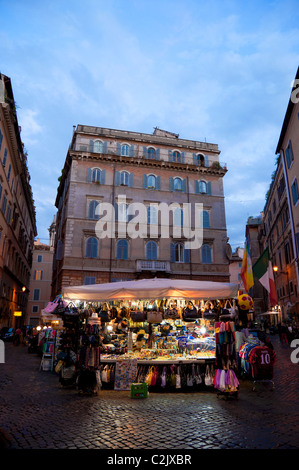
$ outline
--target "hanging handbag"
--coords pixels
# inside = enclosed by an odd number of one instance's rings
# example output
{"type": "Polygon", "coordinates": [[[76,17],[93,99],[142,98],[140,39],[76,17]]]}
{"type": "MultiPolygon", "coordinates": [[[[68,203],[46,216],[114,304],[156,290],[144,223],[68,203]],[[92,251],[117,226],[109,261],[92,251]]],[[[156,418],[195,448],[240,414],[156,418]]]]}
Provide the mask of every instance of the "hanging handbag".
{"type": "Polygon", "coordinates": [[[131,311],[131,318],[133,322],[145,322],[147,318],[147,316],[146,312],[138,311],[131,311]]]}
{"type": "Polygon", "coordinates": [[[193,321],[199,318],[200,318],[200,310],[199,312],[195,306],[194,306],[192,302],[189,302],[187,306],[183,310],[183,320],[187,322],[193,321]]]}
{"type": "Polygon", "coordinates": [[[162,312],[156,311],[150,311],[148,312],[147,313],[147,321],[150,323],[161,323],[163,318],[162,317],[162,312]]]}
{"type": "Polygon", "coordinates": [[[167,381],[167,369],[165,365],[163,368],[161,379],[161,386],[162,388],[166,387],[167,381]]]}
{"type": "Polygon", "coordinates": [[[170,319],[175,320],[180,318],[180,316],[177,309],[175,308],[168,308],[164,311],[163,315],[163,319],[170,319]]]}

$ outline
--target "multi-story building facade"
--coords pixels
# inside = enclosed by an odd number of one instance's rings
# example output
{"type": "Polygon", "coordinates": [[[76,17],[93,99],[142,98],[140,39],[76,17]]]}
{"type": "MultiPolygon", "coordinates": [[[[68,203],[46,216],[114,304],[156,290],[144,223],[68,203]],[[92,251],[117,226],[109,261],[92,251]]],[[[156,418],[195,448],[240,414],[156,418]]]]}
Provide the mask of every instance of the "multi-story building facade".
{"type": "Polygon", "coordinates": [[[52,296],[60,293],[64,286],[100,283],[151,277],[166,277],[222,281],[229,282],[229,261],[227,255],[227,238],[223,184],[223,178],[226,173],[226,165],[220,164],[218,144],[180,139],[178,135],[155,128],[153,134],[142,133],[79,125],[74,129],[72,141],[67,154],[58,189],[56,203],[58,209],[56,221],[56,238],[52,296]],[[203,210],[200,216],[200,223],[203,228],[202,247],[186,250],[184,246],[187,237],[175,229],[185,224],[186,216],[183,204],[191,208],[191,230],[196,229],[196,203],[201,203],[203,210]],[[98,213],[106,205],[115,209],[115,223],[112,227],[114,237],[103,238],[98,227],[103,225],[98,213]],[[138,237],[129,233],[129,224],[134,222],[134,214],[126,212],[133,203],[141,204],[140,212],[145,211],[147,225],[139,228],[138,237]],[[161,202],[168,208],[175,202],[178,206],[168,217],[161,216],[161,202]],[[168,237],[163,230],[168,228],[168,237]]]}
{"type": "Polygon", "coordinates": [[[33,258],[31,274],[30,290],[28,302],[26,325],[37,326],[40,322],[42,310],[43,310],[50,300],[51,296],[52,273],[53,261],[54,246],[50,244],[49,245],[41,243],[38,238],[34,243],[33,258]]]}
{"type": "Polygon", "coordinates": [[[244,252],[244,248],[242,248],[238,247],[232,254],[230,258],[229,270],[230,274],[230,283],[237,284],[238,284],[239,289],[240,289],[242,281],[241,276],[241,271],[242,263],[244,252]]]}
{"type": "Polygon", "coordinates": [[[0,198],[0,326],[9,326],[14,327],[24,323],[27,306],[31,272],[33,244],[36,233],[36,227],[35,210],[30,183],[30,178],[27,165],[27,156],[20,135],[20,129],[18,123],[11,81],[7,76],[0,74],[0,198]]]}
{"type": "Polygon", "coordinates": [[[299,78],[299,68],[298,68],[287,108],[276,151],[279,156],[278,161],[277,175],[273,189],[271,194],[273,201],[269,200],[269,211],[272,207],[274,212],[273,204],[278,196],[279,185],[283,183],[284,191],[281,197],[284,207],[279,218],[280,224],[275,230],[283,229],[283,238],[279,237],[281,249],[278,252],[276,262],[278,269],[275,276],[276,286],[280,303],[286,308],[288,304],[288,312],[292,311],[299,314],[298,290],[299,284],[299,269],[298,265],[299,255],[299,151],[299,90],[298,86],[299,78]]]}

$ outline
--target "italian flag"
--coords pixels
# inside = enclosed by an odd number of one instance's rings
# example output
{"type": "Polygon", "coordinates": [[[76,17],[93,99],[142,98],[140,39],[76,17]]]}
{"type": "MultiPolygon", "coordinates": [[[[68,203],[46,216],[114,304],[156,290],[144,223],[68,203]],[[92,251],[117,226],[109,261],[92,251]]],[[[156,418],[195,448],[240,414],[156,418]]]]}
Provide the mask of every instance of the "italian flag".
{"type": "Polygon", "coordinates": [[[277,304],[277,297],[272,266],[272,264],[270,260],[270,256],[268,246],[253,266],[253,273],[258,279],[265,289],[268,291],[271,305],[274,306],[277,304]]]}

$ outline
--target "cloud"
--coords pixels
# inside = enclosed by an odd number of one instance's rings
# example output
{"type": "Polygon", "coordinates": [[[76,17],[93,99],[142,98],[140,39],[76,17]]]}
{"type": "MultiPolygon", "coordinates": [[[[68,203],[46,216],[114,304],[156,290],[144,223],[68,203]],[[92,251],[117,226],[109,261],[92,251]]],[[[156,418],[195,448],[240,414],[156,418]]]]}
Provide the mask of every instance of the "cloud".
{"type": "Polygon", "coordinates": [[[39,112],[35,110],[29,109],[19,109],[18,112],[18,119],[21,126],[21,137],[23,142],[27,144],[32,145],[37,144],[40,137],[41,132],[42,134],[43,129],[39,121],[39,112]]]}

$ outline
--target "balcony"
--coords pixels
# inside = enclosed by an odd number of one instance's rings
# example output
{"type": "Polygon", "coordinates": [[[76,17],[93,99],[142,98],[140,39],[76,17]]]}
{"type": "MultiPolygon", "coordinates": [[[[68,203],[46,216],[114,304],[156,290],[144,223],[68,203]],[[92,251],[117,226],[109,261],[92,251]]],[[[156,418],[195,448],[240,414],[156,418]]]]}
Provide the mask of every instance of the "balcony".
{"type": "Polygon", "coordinates": [[[137,272],[146,271],[156,272],[157,271],[167,272],[171,272],[170,267],[170,262],[168,261],[147,260],[146,260],[137,260],[136,263],[136,270],[137,272]]]}

